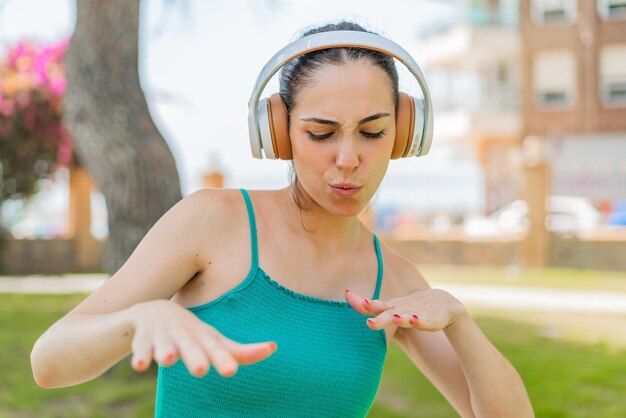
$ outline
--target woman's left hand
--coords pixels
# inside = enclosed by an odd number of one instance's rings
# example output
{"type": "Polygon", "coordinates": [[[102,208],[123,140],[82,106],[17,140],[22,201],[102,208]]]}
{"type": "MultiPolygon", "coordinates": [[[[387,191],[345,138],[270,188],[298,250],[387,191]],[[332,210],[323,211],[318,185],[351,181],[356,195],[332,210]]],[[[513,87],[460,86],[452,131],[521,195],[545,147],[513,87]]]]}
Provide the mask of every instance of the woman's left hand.
{"type": "Polygon", "coordinates": [[[369,329],[378,330],[392,324],[405,328],[415,328],[420,330],[433,332],[445,329],[454,323],[458,318],[466,313],[465,307],[459,301],[446,291],[435,289],[417,291],[405,296],[390,299],[386,301],[378,299],[374,300],[362,297],[357,294],[346,289],[345,298],[352,308],[364,315],[375,316],[366,320],[369,329]]]}

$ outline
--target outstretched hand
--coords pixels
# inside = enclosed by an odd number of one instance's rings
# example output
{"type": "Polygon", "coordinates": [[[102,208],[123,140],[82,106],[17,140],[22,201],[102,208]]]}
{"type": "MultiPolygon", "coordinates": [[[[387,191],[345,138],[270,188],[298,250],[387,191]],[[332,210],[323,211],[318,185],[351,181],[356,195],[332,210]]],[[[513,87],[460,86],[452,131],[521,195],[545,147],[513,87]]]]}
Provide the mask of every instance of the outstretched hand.
{"type": "Polygon", "coordinates": [[[224,377],[230,377],[237,373],[239,365],[250,365],[261,361],[273,354],[277,347],[275,342],[241,343],[230,339],[183,307],[169,300],[153,300],[137,304],[130,309],[134,330],[131,364],[136,371],[145,371],[153,361],[167,367],[174,365],[179,359],[183,361],[190,373],[198,378],[207,374],[212,366],[224,377]]]}
{"type": "Polygon", "coordinates": [[[366,319],[367,326],[373,330],[378,330],[392,324],[405,328],[415,328],[420,330],[432,332],[442,330],[450,326],[459,317],[466,313],[464,306],[455,298],[447,292],[437,289],[417,291],[405,296],[386,300],[365,298],[346,289],[345,296],[346,300],[352,308],[361,314],[375,317],[366,319]]]}

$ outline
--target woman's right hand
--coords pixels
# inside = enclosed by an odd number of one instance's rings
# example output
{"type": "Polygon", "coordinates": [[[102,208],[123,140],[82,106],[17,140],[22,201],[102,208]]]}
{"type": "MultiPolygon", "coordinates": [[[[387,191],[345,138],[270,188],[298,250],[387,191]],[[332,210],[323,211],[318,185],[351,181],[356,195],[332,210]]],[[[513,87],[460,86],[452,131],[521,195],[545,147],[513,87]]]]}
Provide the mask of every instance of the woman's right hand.
{"type": "Polygon", "coordinates": [[[153,360],[164,366],[172,366],[179,358],[183,361],[190,373],[197,377],[205,376],[212,364],[223,377],[230,377],[237,372],[239,364],[248,365],[264,360],[276,350],[276,342],[267,342],[242,344],[225,337],[214,328],[197,318],[192,312],[170,300],[154,300],[136,304],[130,309],[131,319],[134,329],[134,334],[131,347],[132,352],[131,365],[137,371],[146,371],[153,360]]]}

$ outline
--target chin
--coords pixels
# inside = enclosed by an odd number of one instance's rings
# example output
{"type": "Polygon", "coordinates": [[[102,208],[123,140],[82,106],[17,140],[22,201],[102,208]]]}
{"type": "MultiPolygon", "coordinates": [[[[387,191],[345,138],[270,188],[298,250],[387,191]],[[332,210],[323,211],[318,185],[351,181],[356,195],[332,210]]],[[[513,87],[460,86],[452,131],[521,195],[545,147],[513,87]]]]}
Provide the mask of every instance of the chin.
{"type": "Polygon", "coordinates": [[[367,204],[367,202],[362,202],[359,200],[353,200],[351,201],[333,201],[329,202],[327,210],[337,216],[342,217],[354,217],[358,215],[363,211],[367,204]]]}

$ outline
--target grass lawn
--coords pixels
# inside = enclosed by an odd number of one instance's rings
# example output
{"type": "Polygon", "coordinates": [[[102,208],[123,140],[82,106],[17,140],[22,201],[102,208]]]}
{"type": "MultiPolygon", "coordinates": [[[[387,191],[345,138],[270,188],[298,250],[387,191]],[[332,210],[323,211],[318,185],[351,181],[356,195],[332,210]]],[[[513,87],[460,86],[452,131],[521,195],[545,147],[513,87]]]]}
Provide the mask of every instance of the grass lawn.
{"type": "MultiPolygon", "coordinates": [[[[568,336],[571,329],[593,327],[594,320],[624,325],[626,318],[569,318],[566,325],[557,324],[564,332],[546,332],[546,323],[555,323],[553,318],[510,312],[474,311],[478,322],[497,347],[507,356],[520,372],[526,383],[538,417],[626,417],[626,343],[609,344],[603,340],[577,340],[568,336]]],[[[55,296],[0,294],[0,400],[0,417],[12,418],[41,417],[148,417],[153,415],[155,380],[155,368],[144,374],[133,372],[126,359],[94,381],[70,388],[47,390],[36,387],[30,371],[29,353],[36,338],[53,322],[82,300],[83,295],[55,296]]],[[[420,374],[396,345],[391,345],[378,395],[369,417],[376,418],[427,417],[456,417],[455,413],[437,391],[420,374]]]]}

